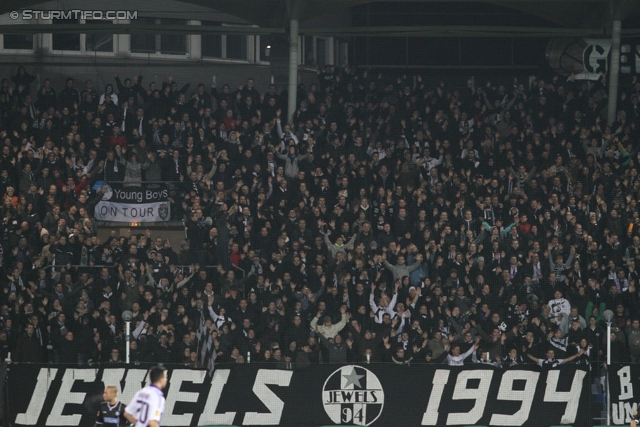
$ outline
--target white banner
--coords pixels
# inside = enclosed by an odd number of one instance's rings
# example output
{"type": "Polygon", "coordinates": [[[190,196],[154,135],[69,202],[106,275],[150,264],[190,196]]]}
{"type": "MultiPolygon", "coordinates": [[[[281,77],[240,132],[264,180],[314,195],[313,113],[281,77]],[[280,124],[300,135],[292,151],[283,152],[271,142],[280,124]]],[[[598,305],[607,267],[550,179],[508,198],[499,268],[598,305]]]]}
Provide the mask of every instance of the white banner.
{"type": "Polygon", "coordinates": [[[162,202],[139,204],[132,204],[116,203],[105,201],[100,201],[96,206],[94,215],[96,220],[116,222],[160,222],[169,220],[170,216],[170,206],[169,202],[162,202]]]}
{"type": "Polygon", "coordinates": [[[101,201],[96,205],[94,213],[95,219],[103,221],[120,222],[161,222],[170,220],[170,204],[167,200],[168,194],[168,190],[118,189],[107,186],[103,189],[104,195],[101,201]]]}

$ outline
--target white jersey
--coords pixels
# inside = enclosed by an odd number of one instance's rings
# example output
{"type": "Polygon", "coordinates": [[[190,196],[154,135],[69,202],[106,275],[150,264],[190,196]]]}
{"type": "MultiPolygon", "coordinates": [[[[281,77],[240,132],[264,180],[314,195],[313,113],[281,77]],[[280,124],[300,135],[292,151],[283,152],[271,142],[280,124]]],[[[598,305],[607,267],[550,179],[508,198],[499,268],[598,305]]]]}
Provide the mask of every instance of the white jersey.
{"type": "Polygon", "coordinates": [[[553,299],[549,301],[549,305],[551,309],[551,314],[550,312],[551,317],[557,317],[560,312],[565,316],[569,316],[571,308],[570,302],[564,298],[560,298],[558,299],[553,299]]]}
{"type": "Polygon", "coordinates": [[[448,354],[446,359],[449,366],[463,366],[464,364],[464,360],[472,354],[476,349],[473,345],[471,348],[464,353],[457,356],[449,355],[448,354]]]}
{"type": "Polygon", "coordinates": [[[163,393],[159,388],[153,385],[149,385],[136,393],[130,403],[126,408],[126,412],[135,417],[137,421],[134,427],[148,427],[150,421],[157,421],[159,425],[164,411],[165,401],[163,393]]]}

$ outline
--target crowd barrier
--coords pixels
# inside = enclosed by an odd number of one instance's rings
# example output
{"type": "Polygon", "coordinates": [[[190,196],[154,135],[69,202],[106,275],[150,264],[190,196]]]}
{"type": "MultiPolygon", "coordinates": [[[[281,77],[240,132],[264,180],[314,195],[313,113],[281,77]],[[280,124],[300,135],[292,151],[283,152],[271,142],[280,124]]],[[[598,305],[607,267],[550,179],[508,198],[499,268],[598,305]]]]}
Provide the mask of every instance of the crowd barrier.
{"type": "MultiPolygon", "coordinates": [[[[503,369],[482,365],[451,367],[444,365],[405,366],[390,364],[316,365],[296,370],[277,370],[272,364],[219,365],[211,376],[204,370],[170,367],[162,427],[249,426],[253,425],[294,426],[354,425],[391,426],[395,425],[428,426],[503,426],[548,427],[560,425],[592,427],[590,372],[579,365],[570,364],[551,370],[542,370],[536,364],[503,369]]],[[[121,365],[80,368],[46,365],[11,364],[7,371],[6,421],[13,427],[31,426],[90,427],[95,422],[95,404],[100,401],[103,387],[113,385],[118,388],[120,399],[127,404],[136,391],[146,384],[147,366],[121,365]]],[[[620,366],[624,378],[634,373],[620,366]]],[[[630,394],[627,380],[620,383],[630,394]]]]}
{"type": "MultiPolygon", "coordinates": [[[[46,270],[54,269],[55,268],[60,269],[64,267],[69,267],[73,269],[80,269],[94,273],[98,273],[101,268],[105,267],[115,271],[117,267],[114,265],[109,265],[95,264],[91,266],[87,265],[59,265],[54,264],[43,267],[46,270]]],[[[182,265],[178,264],[173,266],[180,270],[188,275],[191,271],[192,265],[182,265]]],[[[233,264],[231,266],[237,274],[240,274],[240,277],[244,277],[246,273],[245,270],[233,264]]],[[[208,265],[201,267],[207,269],[215,269],[219,266],[215,265],[208,265]]]]}

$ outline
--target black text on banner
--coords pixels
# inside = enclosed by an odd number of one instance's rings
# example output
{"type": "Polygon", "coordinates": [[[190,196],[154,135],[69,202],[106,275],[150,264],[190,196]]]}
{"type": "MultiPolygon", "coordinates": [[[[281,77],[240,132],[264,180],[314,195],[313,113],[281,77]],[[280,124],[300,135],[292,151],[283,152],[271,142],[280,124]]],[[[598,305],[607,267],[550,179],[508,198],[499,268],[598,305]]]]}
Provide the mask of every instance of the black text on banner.
{"type": "Polygon", "coordinates": [[[123,222],[155,222],[168,221],[170,218],[170,204],[168,201],[168,190],[164,189],[153,190],[149,189],[118,188],[107,186],[103,197],[97,204],[94,213],[95,218],[102,221],[123,222]]]}

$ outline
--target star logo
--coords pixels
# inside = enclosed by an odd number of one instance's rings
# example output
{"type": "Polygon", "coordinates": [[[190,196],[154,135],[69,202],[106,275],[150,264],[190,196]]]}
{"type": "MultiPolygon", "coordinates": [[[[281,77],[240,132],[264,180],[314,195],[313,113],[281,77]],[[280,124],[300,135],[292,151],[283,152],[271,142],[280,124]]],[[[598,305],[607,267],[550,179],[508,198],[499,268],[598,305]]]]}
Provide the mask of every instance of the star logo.
{"type": "Polygon", "coordinates": [[[349,375],[342,375],[345,380],[346,378],[347,382],[344,387],[346,388],[347,387],[351,384],[359,388],[362,388],[360,381],[360,379],[364,377],[366,375],[358,375],[355,369],[354,367],[352,371],[349,375]]]}
{"type": "Polygon", "coordinates": [[[329,375],[323,387],[322,401],[325,411],[333,423],[340,425],[352,425],[367,426],[375,422],[381,415],[384,405],[384,391],[380,382],[375,374],[362,366],[352,365],[347,365],[339,368],[329,375]]]}

